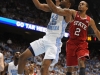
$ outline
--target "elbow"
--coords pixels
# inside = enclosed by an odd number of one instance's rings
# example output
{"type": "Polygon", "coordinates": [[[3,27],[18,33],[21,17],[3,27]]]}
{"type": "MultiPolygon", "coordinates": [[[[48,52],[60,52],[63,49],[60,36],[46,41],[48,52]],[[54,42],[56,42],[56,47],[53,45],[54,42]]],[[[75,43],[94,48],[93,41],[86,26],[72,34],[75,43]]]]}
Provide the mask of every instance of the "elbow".
{"type": "Polygon", "coordinates": [[[37,9],[41,10],[42,9],[43,9],[44,6],[42,4],[38,4],[36,5],[37,9]]]}
{"type": "Polygon", "coordinates": [[[39,4],[35,4],[36,8],[39,9],[41,8],[41,5],[39,4]]]}
{"type": "Polygon", "coordinates": [[[41,7],[39,6],[35,6],[38,8],[36,9],[41,9],[41,7]]]}

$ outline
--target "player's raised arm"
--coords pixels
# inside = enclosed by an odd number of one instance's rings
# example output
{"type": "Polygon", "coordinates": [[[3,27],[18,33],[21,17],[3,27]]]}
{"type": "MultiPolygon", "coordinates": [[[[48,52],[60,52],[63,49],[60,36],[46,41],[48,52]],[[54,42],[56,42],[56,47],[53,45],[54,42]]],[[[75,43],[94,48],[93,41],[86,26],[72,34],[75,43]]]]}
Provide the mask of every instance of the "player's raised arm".
{"type": "Polygon", "coordinates": [[[4,57],[2,53],[0,53],[0,71],[3,71],[4,69],[4,57]]]}
{"type": "MultiPolygon", "coordinates": [[[[72,15],[74,10],[72,9],[68,9],[65,7],[67,9],[64,9],[56,7],[56,5],[51,1],[53,0],[46,0],[47,3],[52,11],[57,14],[62,16],[66,16],[70,14],[71,15],[72,15]]],[[[65,3],[69,4],[69,8],[71,5],[71,3],[70,2],[66,3],[68,2],[65,3]]]]}
{"type": "Polygon", "coordinates": [[[49,8],[48,4],[42,4],[37,0],[32,0],[35,5],[37,8],[46,12],[50,12],[50,8],[49,8]]]}
{"type": "Polygon", "coordinates": [[[93,19],[90,20],[90,25],[98,39],[100,40],[100,32],[97,28],[95,23],[93,19]]]}

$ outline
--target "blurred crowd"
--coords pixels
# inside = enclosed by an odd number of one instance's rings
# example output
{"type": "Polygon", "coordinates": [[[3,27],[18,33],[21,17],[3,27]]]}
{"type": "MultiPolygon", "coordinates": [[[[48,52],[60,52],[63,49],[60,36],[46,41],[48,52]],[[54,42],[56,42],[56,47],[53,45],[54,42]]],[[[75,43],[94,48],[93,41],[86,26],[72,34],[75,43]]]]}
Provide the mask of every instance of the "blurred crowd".
{"type": "MultiPolygon", "coordinates": [[[[7,37],[4,38],[3,34],[1,38],[0,36],[0,52],[4,54],[4,61],[7,63],[11,63],[9,62],[13,61],[13,57],[14,53],[18,51],[22,53],[28,46],[30,44],[26,44],[30,42],[28,42],[25,40],[22,41],[21,39],[23,38],[18,39],[16,38],[12,35],[13,36],[11,39],[11,37],[7,39],[7,37]]],[[[49,71],[50,75],[66,75],[67,70],[66,61],[65,57],[66,55],[62,53],[60,53],[59,58],[59,59],[58,63],[54,66],[50,66],[49,71]]],[[[100,75],[100,60],[95,56],[93,57],[89,60],[86,61],[86,75],[100,75]]],[[[42,62],[44,54],[42,54],[42,55],[34,57],[30,57],[28,60],[26,65],[29,69],[29,71],[31,70],[35,71],[33,72],[37,74],[35,75],[41,75],[40,72],[42,62]]],[[[79,70],[77,66],[74,68],[73,75],[78,75],[79,70]]]]}
{"type": "Polygon", "coordinates": [[[8,18],[17,20],[30,23],[39,25],[44,26],[46,26],[49,20],[50,14],[51,13],[47,13],[37,9],[34,5],[32,1],[33,0],[0,0],[1,1],[0,4],[0,16],[7,17],[8,18]]]}

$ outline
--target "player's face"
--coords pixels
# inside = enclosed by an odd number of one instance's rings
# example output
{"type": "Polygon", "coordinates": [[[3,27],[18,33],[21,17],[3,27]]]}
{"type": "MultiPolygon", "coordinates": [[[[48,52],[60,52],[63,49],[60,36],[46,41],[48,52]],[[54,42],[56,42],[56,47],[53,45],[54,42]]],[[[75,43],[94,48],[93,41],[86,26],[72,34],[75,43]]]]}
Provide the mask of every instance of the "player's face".
{"type": "Polygon", "coordinates": [[[16,52],[15,54],[15,58],[19,58],[21,54],[20,52],[16,52]]]}
{"type": "Polygon", "coordinates": [[[70,3],[69,0],[61,0],[60,6],[63,8],[69,8],[70,7],[70,3]]]}
{"type": "Polygon", "coordinates": [[[85,1],[81,1],[79,4],[78,9],[80,11],[86,11],[88,9],[87,4],[85,1]]]}

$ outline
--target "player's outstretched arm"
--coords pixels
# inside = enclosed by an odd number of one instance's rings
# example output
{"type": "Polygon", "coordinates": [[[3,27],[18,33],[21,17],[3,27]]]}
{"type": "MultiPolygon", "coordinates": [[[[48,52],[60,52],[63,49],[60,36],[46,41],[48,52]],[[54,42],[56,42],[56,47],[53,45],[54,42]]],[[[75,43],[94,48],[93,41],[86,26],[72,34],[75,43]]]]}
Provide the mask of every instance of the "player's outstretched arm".
{"type": "Polygon", "coordinates": [[[53,0],[46,0],[46,1],[49,6],[51,10],[52,11],[57,14],[62,16],[66,16],[70,14],[71,16],[73,12],[72,13],[72,9],[64,9],[56,7],[56,5],[51,1],[53,0]]]}
{"type": "Polygon", "coordinates": [[[35,5],[37,8],[46,12],[50,12],[50,8],[49,8],[48,4],[42,4],[37,0],[32,0],[35,5]]]}
{"type": "Polygon", "coordinates": [[[0,53],[0,71],[3,71],[4,69],[4,57],[2,53],[0,53]]]}
{"type": "Polygon", "coordinates": [[[93,19],[91,17],[90,24],[90,25],[98,39],[100,40],[100,32],[97,28],[95,23],[93,19]]]}

